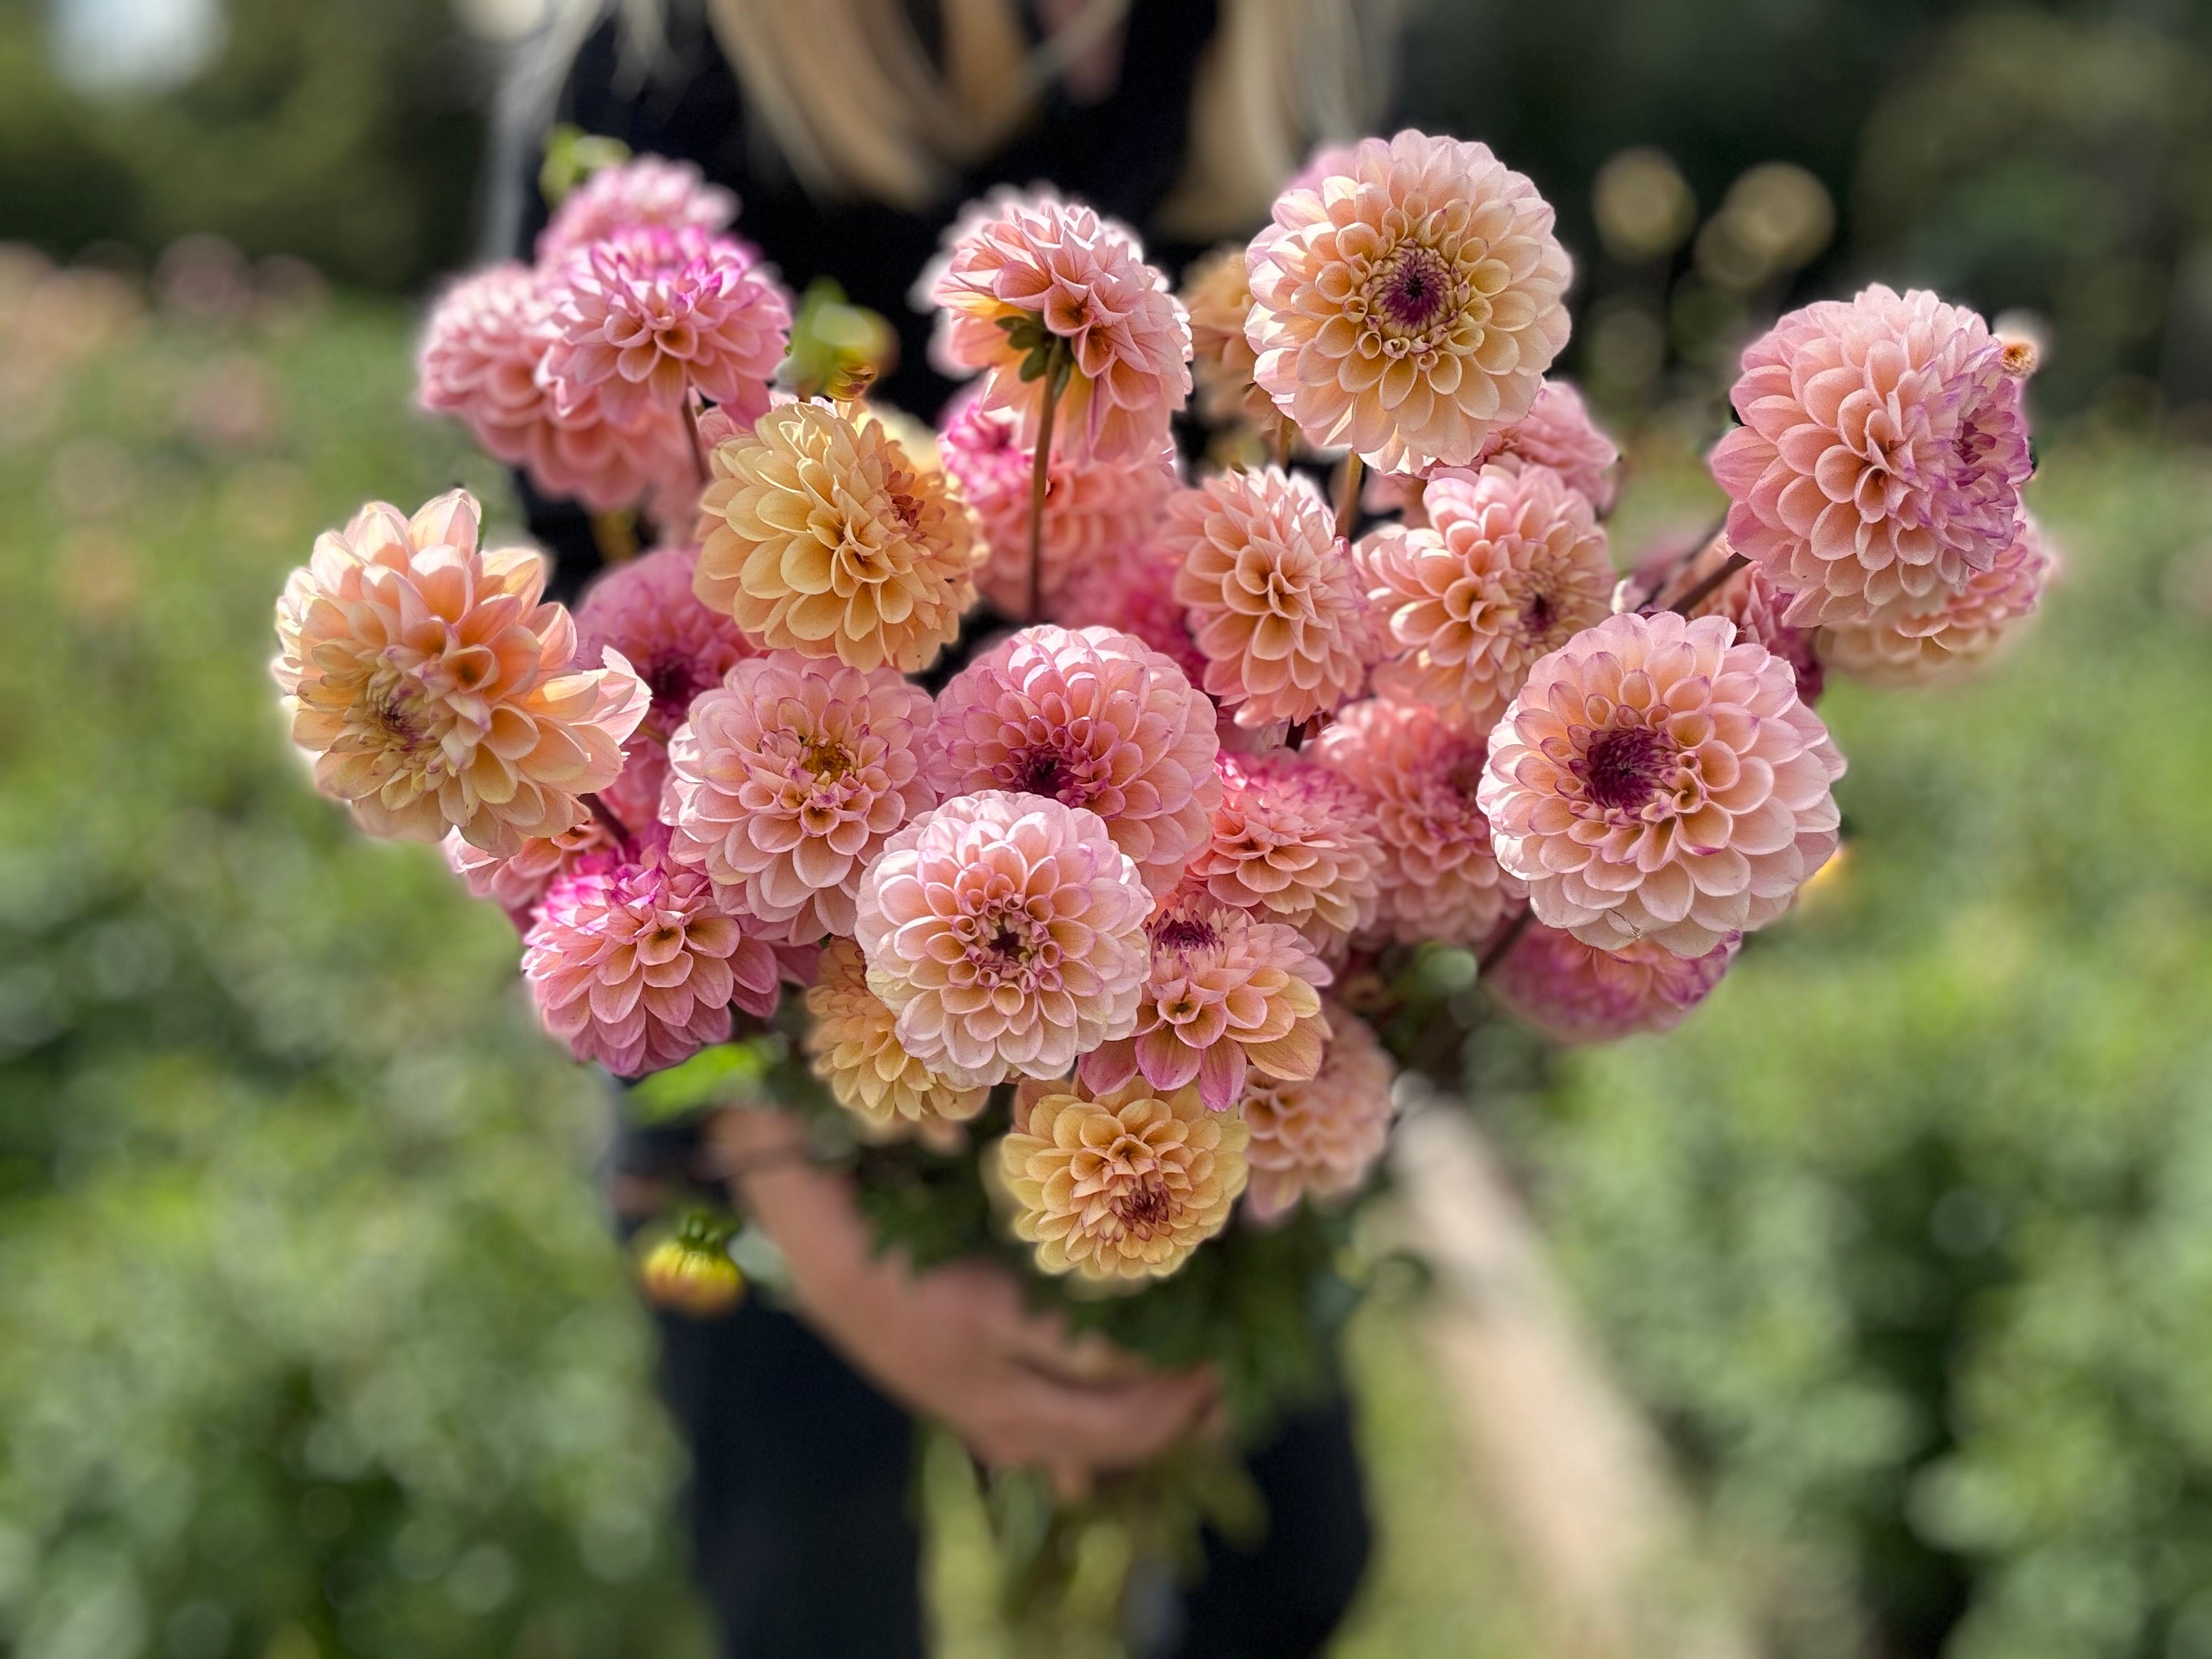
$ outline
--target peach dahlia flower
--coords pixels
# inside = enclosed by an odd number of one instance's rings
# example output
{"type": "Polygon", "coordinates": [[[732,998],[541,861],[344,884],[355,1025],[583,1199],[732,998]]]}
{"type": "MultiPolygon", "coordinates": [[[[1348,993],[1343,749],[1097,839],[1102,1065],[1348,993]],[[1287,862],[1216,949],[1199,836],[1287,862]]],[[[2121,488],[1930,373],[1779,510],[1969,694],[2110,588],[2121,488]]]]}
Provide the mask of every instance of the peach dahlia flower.
{"type": "Polygon", "coordinates": [[[1376,690],[1406,701],[1422,701],[1480,732],[1493,726],[1536,660],[1609,614],[1615,580],[1604,531],[1595,523],[1589,501],[1548,468],[1530,466],[1517,473],[1490,466],[1471,479],[1440,478],[1426,489],[1427,531],[1384,527],[1363,539],[1357,554],[1372,605],[1384,617],[1396,655],[1375,670],[1376,690]]]}
{"type": "Polygon", "coordinates": [[[1053,620],[1069,629],[1103,627],[1134,636],[1175,663],[1191,685],[1203,687],[1207,664],[1191,632],[1184,606],[1174,595],[1182,560],[1154,540],[1133,547],[1077,563],[1048,607],[1053,620]]]}
{"type": "Polygon", "coordinates": [[[1990,568],[1971,575],[1961,591],[1947,595],[1941,607],[1927,612],[1886,606],[1863,623],[1830,626],[1819,632],[1819,650],[1839,671],[1875,684],[1904,685],[1929,683],[1970,669],[1983,662],[2035,611],[2057,563],[2033,521],[2023,514],[2014,538],[1990,568]]]}
{"type": "Polygon", "coordinates": [[[1328,1036],[1321,1066],[1309,1080],[1281,1080],[1255,1075],[1249,1080],[1238,1111],[1250,1132],[1245,1157],[1251,1170],[1247,1206],[1261,1220],[1281,1215],[1304,1197],[1328,1198],[1356,1191],[1382,1152],[1395,1112],[1392,1091],[1395,1067],[1366,1023],[1332,1002],[1323,1004],[1328,1036]]]}
{"type": "Polygon", "coordinates": [[[921,302],[940,307],[933,349],[941,367],[955,375],[988,371],[979,396],[983,404],[1018,413],[1022,448],[1036,450],[1045,380],[1022,377],[1025,361],[1050,340],[1064,342],[1074,369],[1056,410],[1054,446],[1077,459],[1144,462],[1167,447],[1170,418],[1188,399],[1190,338],[1188,319],[1161,273],[1144,262],[1141,245],[1127,227],[1043,189],[1024,194],[1006,188],[969,207],[948,234],[948,253],[916,289],[921,302]]]}
{"type": "Polygon", "coordinates": [[[836,659],[865,672],[889,663],[905,673],[921,670],[957,635],[961,617],[975,600],[971,573],[979,550],[974,518],[939,472],[920,468],[880,422],[856,424],[823,404],[795,403],[775,410],[709,452],[710,482],[701,501],[695,590],[704,603],[731,616],[747,635],[767,647],[836,659]]]}
{"type": "Polygon", "coordinates": [[[1670,1030],[1709,994],[1726,972],[1737,951],[1741,937],[1731,933],[1702,956],[1680,957],[1650,941],[1638,941],[1614,951],[1599,950],[1562,931],[1532,922],[1484,981],[1505,1009],[1557,1042],[1571,1045],[1611,1042],[1636,1032],[1670,1030]]]}
{"type": "Polygon", "coordinates": [[[1744,424],[1724,435],[1710,459],[1713,474],[1732,500],[1726,526],[1731,543],[1792,598],[1785,619],[1795,626],[1852,626],[1885,610],[1894,615],[1936,610],[1974,574],[1990,569],[2014,539],[2021,488],[2032,469],[2020,380],[2007,369],[2004,345],[1976,314],[1920,289],[1899,294],[1875,284],[1847,302],[1822,301],[1789,314],[1747,349],[1730,399],[1744,424]]]}
{"type": "Polygon", "coordinates": [[[1406,131],[1389,140],[1368,138],[1312,185],[1289,188],[1275,202],[1272,223],[1253,240],[1247,262],[1254,304],[1246,327],[1260,384],[1316,448],[1349,447],[1382,471],[1408,472],[1473,463],[1492,433],[1529,412],[1545,371],[1567,343],[1570,324],[1564,301],[1572,264],[1553,234],[1553,213],[1528,179],[1504,167],[1486,146],[1406,131]]]}
{"type": "Polygon", "coordinates": [[[1207,842],[1221,787],[1213,765],[1218,747],[1213,708],[1170,660],[1130,635],[1100,628],[1076,631],[1046,624],[1014,634],[969,664],[940,693],[926,753],[929,782],[943,798],[988,788],[1027,793],[1095,811],[1153,893],[1173,888],[1193,853],[1207,842]]]}
{"type": "Polygon", "coordinates": [[[986,1086],[1015,1075],[1061,1077],[1081,1053],[1133,1031],[1149,953],[1144,925],[1152,901],[1133,863],[1116,848],[1097,815],[1035,795],[990,791],[951,799],[894,836],[861,881],[855,934],[868,961],[868,985],[897,1012],[897,1036],[907,1052],[957,1086],[986,1086]]]}
{"type": "Polygon", "coordinates": [[[1148,924],[1150,964],[1133,1037],[1103,1044],[1082,1058],[1079,1073],[1093,1090],[1110,1091],[1139,1073],[1156,1089],[1175,1089],[1195,1081],[1207,1106],[1222,1111],[1236,1103],[1249,1067],[1284,1081],[1310,1077],[1320,1062],[1325,1035],[1317,990],[1333,977],[1297,932],[1218,901],[1202,884],[1187,884],[1164,900],[1148,924]]]}
{"type": "Polygon", "coordinates": [[[611,784],[623,767],[622,746],[647,712],[650,693],[617,654],[602,668],[576,672],[574,620],[562,605],[540,602],[546,571],[544,557],[531,550],[478,550],[478,506],[465,490],[436,497],[409,518],[385,502],[366,505],[344,530],[319,536],[309,566],[293,571],[276,610],[280,652],[271,669],[284,693],[293,741],[313,757],[317,787],[349,805],[368,834],[436,842],[451,828],[482,851],[512,857],[530,839],[557,837],[590,817],[580,796],[611,784]]]}
{"type": "Polygon", "coordinates": [[[1243,421],[1271,437],[1284,417],[1254,378],[1258,359],[1245,333],[1252,299],[1244,244],[1232,243],[1214,251],[1189,267],[1185,275],[1182,297],[1189,315],[1194,355],[1192,366],[1202,415],[1217,426],[1243,421]]]}
{"type": "Polygon", "coordinates": [[[1017,1208],[1012,1225],[1018,1236],[1036,1244],[1036,1264],[1047,1273],[1077,1273],[1089,1279],[1160,1278],[1175,1273],[1198,1246],[1223,1230],[1246,1182],[1246,1125],[1234,1115],[1208,1110],[1194,1086],[1164,1091],[1137,1078],[1117,1090],[1097,1096],[1079,1084],[1025,1084],[1014,1106],[1014,1130],[999,1144],[1000,1172],[1017,1208]]]}
{"type": "Polygon", "coordinates": [[[763,934],[799,944],[853,931],[861,874],[890,836],[936,802],[922,775],[921,748],[933,716],[928,695],[887,667],[868,672],[777,652],[736,664],[720,687],[700,695],[669,746],[669,780],[661,812],[672,827],[672,856],[703,868],[731,905],[759,920],[763,934]]]}
{"type": "Polygon", "coordinates": [[[1476,801],[1486,754],[1483,737],[1447,722],[1425,705],[1376,698],[1353,705],[1320,735],[1316,752],[1320,762],[1359,786],[1376,801],[1374,823],[1383,857],[1377,927],[1397,942],[1434,940],[1477,948],[1492,937],[1527,890],[1500,867],[1492,851],[1490,825],[1476,801]]]}
{"type": "Polygon", "coordinates": [[[1268,921],[1292,926],[1325,957],[1339,957],[1352,935],[1373,927],[1385,860],[1376,834],[1374,800],[1362,788],[1338,774],[1294,754],[1278,750],[1255,757],[1224,754],[1217,763],[1224,783],[1222,802],[1214,811],[1212,842],[1192,861],[1189,873],[1218,900],[1268,921]]]}
{"type": "Polygon", "coordinates": [[[885,1138],[909,1132],[927,1141],[944,1144],[950,1127],[975,1116],[988,1102],[988,1088],[958,1088],[938,1076],[905,1050],[896,1034],[896,1014],[867,987],[863,952],[851,939],[836,939],[823,951],[815,982],[805,998],[811,1020],[801,1039],[813,1074],[825,1085],[839,1105],[859,1119],[872,1136],[885,1138]]]}
{"type": "Polygon", "coordinates": [[[1772,921],[1837,847],[1838,816],[1830,786],[1844,767],[1823,725],[1797,696],[1791,667],[1715,616],[1689,621],[1672,612],[1614,615],[1540,661],[1493,734],[1478,802],[1490,820],[1499,864],[1528,884],[1534,918],[1603,951],[1647,939],[1680,957],[1703,957],[1729,937],[1772,921]]]}
{"type": "Polygon", "coordinates": [[[1309,481],[1272,467],[1221,473],[1170,498],[1158,540],[1183,561],[1175,592],[1187,608],[1194,638],[1208,661],[1204,690],[1235,709],[1238,724],[1252,727],[1327,713],[1358,695],[1382,641],[1347,546],[1336,536],[1331,512],[1309,481]]]}

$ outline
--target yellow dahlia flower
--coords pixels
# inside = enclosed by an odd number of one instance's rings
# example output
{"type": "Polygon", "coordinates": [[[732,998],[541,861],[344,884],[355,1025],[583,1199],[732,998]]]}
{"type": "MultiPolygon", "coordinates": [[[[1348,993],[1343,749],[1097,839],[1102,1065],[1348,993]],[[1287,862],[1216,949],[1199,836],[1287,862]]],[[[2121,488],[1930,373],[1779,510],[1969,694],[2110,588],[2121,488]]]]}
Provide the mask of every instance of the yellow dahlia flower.
{"type": "Polygon", "coordinates": [[[889,663],[905,673],[924,669],[957,633],[961,616],[975,600],[972,573],[981,549],[973,516],[939,471],[920,468],[881,422],[855,424],[824,404],[797,402],[769,411],[751,428],[719,443],[709,454],[711,480],[702,499],[695,592],[762,646],[839,659],[865,672],[889,663]]]}
{"type": "Polygon", "coordinates": [[[908,1052],[896,1036],[896,1013],[867,986],[865,957],[854,940],[837,938],[823,951],[815,983],[805,998],[811,1019],[802,1041],[813,1072],[842,1108],[860,1120],[872,1136],[887,1138],[909,1132],[935,1144],[948,1138],[951,1126],[975,1116],[988,1099],[988,1087],[962,1088],[947,1081],[908,1052]]]}
{"type": "Polygon", "coordinates": [[[1048,1273],[1079,1273],[1090,1279],[1162,1278],[1173,1273],[1199,1245],[1221,1231],[1246,1183],[1248,1128],[1239,1117],[1207,1109],[1195,1085],[1161,1092],[1139,1076],[1111,1092],[1094,1097],[1079,1083],[1025,1085],[1013,1109],[1016,1130],[1000,1143],[1000,1173],[1017,1206],[1015,1234],[1036,1245],[1036,1263],[1048,1273]]]}

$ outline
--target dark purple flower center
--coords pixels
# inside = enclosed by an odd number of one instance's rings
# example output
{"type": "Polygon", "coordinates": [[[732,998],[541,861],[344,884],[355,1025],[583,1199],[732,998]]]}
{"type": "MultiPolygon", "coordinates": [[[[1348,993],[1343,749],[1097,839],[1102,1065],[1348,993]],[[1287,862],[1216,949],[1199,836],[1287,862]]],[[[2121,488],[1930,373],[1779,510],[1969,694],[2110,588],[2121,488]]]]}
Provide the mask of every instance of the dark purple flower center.
{"type": "Polygon", "coordinates": [[[1146,1182],[1122,1195],[1114,1207],[1118,1217],[1130,1230],[1146,1235],[1168,1223],[1174,1209],[1172,1199],[1164,1186],[1146,1182]]]}
{"type": "Polygon", "coordinates": [[[1611,729],[1598,736],[1587,750],[1579,769],[1588,799],[1600,808],[1632,812],[1640,810],[1663,785],[1672,761],[1672,746],[1662,734],[1642,726],[1611,729]]]}
{"type": "Polygon", "coordinates": [[[1411,244],[1400,247],[1386,270],[1372,300],[1388,322],[1402,331],[1415,332],[1425,330],[1439,320],[1450,300],[1453,275],[1443,259],[1428,248],[1411,244]]]}
{"type": "Polygon", "coordinates": [[[1153,936],[1156,945],[1169,951],[1184,951],[1209,948],[1218,943],[1218,934],[1211,923],[1200,916],[1185,912],[1165,915],[1156,927],[1153,936]]]}

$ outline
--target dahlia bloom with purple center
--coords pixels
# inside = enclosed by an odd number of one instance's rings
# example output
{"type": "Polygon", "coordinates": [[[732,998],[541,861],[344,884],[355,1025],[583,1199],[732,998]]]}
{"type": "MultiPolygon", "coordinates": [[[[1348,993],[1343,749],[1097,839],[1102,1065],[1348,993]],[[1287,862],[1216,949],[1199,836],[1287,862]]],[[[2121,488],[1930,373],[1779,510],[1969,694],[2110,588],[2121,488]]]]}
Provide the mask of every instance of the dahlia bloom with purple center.
{"type": "Polygon", "coordinates": [[[1919,289],[1901,295],[1876,284],[1848,301],[1822,301],[1789,314],[1746,350],[1730,400],[1744,424],[1726,434],[1711,454],[1711,472],[1732,500],[1726,528],[1731,543],[1792,599],[1784,619],[1797,627],[1856,625],[1880,611],[1918,613],[1936,610],[1974,574],[1988,570],[2013,540],[2031,461],[2020,378],[2008,370],[2006,348],[1977,314],[1919,289]]]}

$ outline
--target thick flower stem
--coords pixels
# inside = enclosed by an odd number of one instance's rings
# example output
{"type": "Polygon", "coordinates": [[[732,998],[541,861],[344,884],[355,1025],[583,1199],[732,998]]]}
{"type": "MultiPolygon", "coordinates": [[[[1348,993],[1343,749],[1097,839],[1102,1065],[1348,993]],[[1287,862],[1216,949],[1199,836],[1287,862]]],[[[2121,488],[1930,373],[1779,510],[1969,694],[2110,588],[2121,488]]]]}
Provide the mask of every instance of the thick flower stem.
{"type": "Polygon", "coordinates": [[[1737,572],[1747,567],[1749,561],[1746,556],[1736,552],[1716,571],[1696,585],[1666,608],[1686,616],[1699,603],[1718,589],[1737,572]]]}
{"type": "Polygon", "coordinates": [[[1273,446],[1274,464],[1280,470],[1287,471],[1290,465],[1295,427],[1289,416],[1285,416],[1279,418],[1274,433],[1273,446]]]}
{"type": "Polygon", "coordinates": [[[1033,623],[1043,621],[1043,521],[1048,483],[1049,457],[1058,402],[1066,378],[1057,364],[1045,374],[1032,476],[1029,523],[1030,560],[1027,620],[1033,623]]]}
{"type": "Polygon", "coordinates": [[[1336,511],[1336,535],[1348,540],[1357,522],[1364,469],[1361,457],[1354,451],[1346,454],[1340,481],[1336,511]]]}
{"type": "Polygon", "coordinates": [[[697,412],[694,405],[688,386],[679,400],[697,480],[702,489],[710,483],[710,473],[700,431],[697,412]]]}

